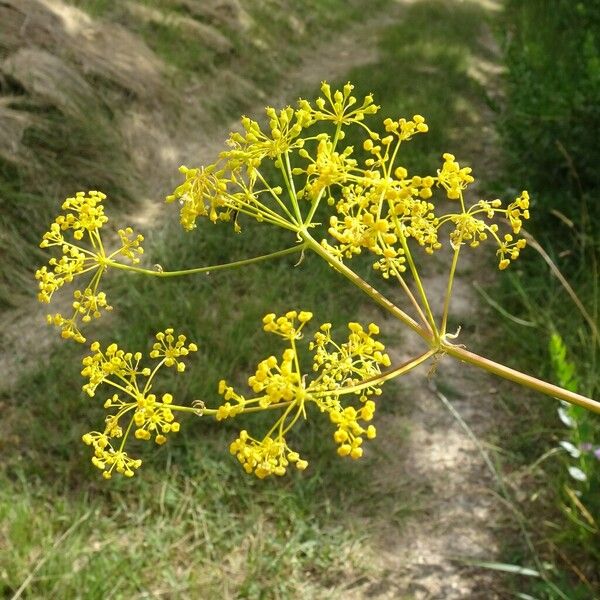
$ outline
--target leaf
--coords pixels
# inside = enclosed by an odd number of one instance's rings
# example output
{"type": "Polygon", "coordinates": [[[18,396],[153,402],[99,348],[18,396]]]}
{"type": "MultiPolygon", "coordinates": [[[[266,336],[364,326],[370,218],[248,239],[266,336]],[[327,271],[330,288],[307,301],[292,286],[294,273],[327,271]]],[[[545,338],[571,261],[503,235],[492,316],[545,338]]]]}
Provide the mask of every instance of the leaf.
{"type": "Polygon", "coordinates": [[[541,577],[541,574],[537,570],[512,564],[495,562],[482,562],[472,561],[470,564],[488,569],[516,574],[533,577],[541,577]]]}

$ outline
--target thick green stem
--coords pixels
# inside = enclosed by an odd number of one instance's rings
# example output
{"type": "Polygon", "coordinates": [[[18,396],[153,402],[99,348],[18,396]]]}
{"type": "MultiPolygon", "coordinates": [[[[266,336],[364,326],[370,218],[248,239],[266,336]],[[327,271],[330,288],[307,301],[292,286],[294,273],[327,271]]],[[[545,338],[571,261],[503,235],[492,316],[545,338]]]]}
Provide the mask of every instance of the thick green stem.
{"type": "Polygon", "coordinates": [[[447,342],[442,342],[441,347],[445,353],[461,361],[471,364],[484,370],[516,383],[544,394],[585,408],[593,412],[600,414],[600,403],[594,400],[523,373],[511,368],[471,352],[460,346],[454,345],[447,342]]]}

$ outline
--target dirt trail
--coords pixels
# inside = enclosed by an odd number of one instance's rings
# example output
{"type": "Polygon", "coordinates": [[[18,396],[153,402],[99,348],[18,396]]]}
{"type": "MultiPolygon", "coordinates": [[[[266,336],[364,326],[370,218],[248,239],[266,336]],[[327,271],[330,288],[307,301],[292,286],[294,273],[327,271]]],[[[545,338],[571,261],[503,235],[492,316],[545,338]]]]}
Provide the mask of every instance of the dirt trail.
{"type": "MultiPolygon", "coordinates": [[[[446,358],[441,360],[433,377],[428,377],[424,368],[402,380],[397,400],[413,407],[409,414],[389,414],[378,422],[376,484],[389,491],[390,497],[406,498],[409,489],[416,514],[396,528],[385,515],[378,516],[367,543],[372,560],[372,577],[364,578],[348,589],[346,598],[400,599],[498,599],[490,573],[468,567],[457,558],[494,560],[498,547],[493,524],[502,511],[492,492],[493,481],[477,445],[443,404],[439,395],[441,389],[476,435],[485,438],[495,420],[492,398],[495,382],[488,376],[446,358]]],[[[383,27],[401,18],[404,5],[416,2],[408,0],[368,20],[311,50],[274,90],[268,90],[269,103],[275,106],[293,102],[297,94],[324,79],[340,79],[353,67],[375,62],[378,37],[383,27]]],[[[46,328],[42,321],[47,308],[37,305],[19,308],[5,316],[0,328],[2,346],[11,350],[0,355],[0,391],[5,391],[54,344],[56,332],[46,328]]],[[[213,160],[236,122],[211,130],[209,137],[189,136],[195,138],[181,147],[172,146],[154,166],[153,181],[173,180],[178,164],[196,165],[213,160]]],[[[472,285],[470,273],[476,272],[477,264],[473,262],[462,267],[468,277],[458,277],[452,312],[461,321],[472,320],[479,300],[472,285]]],[[[164,208],[160,200],[153,199],[136,212],[135,219],[141,228],[149,227],[164,208]]],[[[469,149],[469,153],[492,154],[491,114],[483,106],[479,121],[489,129],[479,136],[482,145],[469,149]]],[[[446,283],[444,265],[438,264],[425,282],[426,289],[443,290],[446,283]]],[[[494,77],[497,72],[496,64],[473,63],[473,77],[494,77]]],[[[394,364],[414,355],[407,340],[398,346],[393,357],[394,364]]],[[[264,105],[262,101],[245,112],[258,116],[264,105]]],[[[496,5],[487,1],[486,8],[496,5]]],[[[164,191],[156,189],[156,197],[164,191]]]]}
{"type": "MultiPolygon", "coordinates": [[[[487,439],[497,433],[500,420],[494,399],[497,382],[485,373],[445,357],[433,369],[423,366],[401,379],[397,402],[411,407],[408,414],[386,414],[378,423],[376,484],[409,506],[398,506],[399,513],[405,508],[415,513],[396,527],[389,527],[389,517],[380,514],[380,525],[373,530],[370,542],[376,573],[371,580],[356,587],[351,593],[352,598],[435,600],[473,599],[490,600],[504,597],[498,587],[498,577],[491,571],[469,566],[468,561],[497,561],[499,521],[505,517],[506,509],[496,492],[496,481],[484,454],[487,439]]],[[[454,286],[451,313],[457,323],[474,324],[483,309],[473,283],[488,281],[490,254],[463,252],[454,286]]],[[[478,157],[478,171],[490,173],[497,161],[494,113],[481,102],[475,120],[481,128],[460,151],[465,156],[478,157]]],[[[437,256],[423,282],[430,298],[442,299],[447,282],[448,260],[437,256]]],[[[499,64],[473,57],[469,66],[469,75],[490,90],[498,90],[499,64]]],[[[402,340],[390,354],[395,365],[416,356],[409,338],[402,340]]],[[[481,40],[494,56],[500,55],[490,31],[482,22],[481,40]]],[[[498,10],[497,2],[480,2],[484,9],[498,10]]],[[[471,332],[460,337],[470,344],[478,345],[471,332]]],[[[434,314],[440,314],[441,307],[433,305],[434,314]]]]}
{"type": "MultiPolygon", "coordinates": [[[[492,599],[502,597],[494,591],[495,579],[491,572],[467,567],[465,560],[497,561],[498,546],[495,523],[504,510],[493,491],[494,479],[481,453],[486,436],[497,424],[493,396],[496,392],[493,378],[445,357],[432,369],[421,367],[401,380],[397,401],[410,407],[408,414],[386,414],[378,423],[378,462],[377,485],[389,487],[389,493],[402,500],[414,514],[400,524],[399,529],[387,527],[385,519],[373,533],[372,548],[379,575],[355,596],[383,599],[408,598],[417,600],[492,599]],[[444,401],[451,404],[471,430],[471,435],[444,405],[444,401]]],[[[470,322],[476,314],[478,299],[470,282],[459,278],[453,304],[453,313],[459,322],[470,322]]],[[[391,354],[395,365],[415,355],[408,342],[391,354]]],[[[424,279],[425,289],[434,289],[445,277],[440,274],[424,279]]]]}

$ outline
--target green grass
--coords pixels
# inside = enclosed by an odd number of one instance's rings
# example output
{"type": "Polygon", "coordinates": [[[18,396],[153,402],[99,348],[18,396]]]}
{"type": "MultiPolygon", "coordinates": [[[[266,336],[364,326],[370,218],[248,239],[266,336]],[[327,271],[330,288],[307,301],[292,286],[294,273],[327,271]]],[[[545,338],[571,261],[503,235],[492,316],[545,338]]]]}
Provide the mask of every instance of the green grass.
{"type": "Polygon", "coordinates": [[[0,248],[3,258],[0,268],[0,310],[19,305],[24,296],[32,296],[31,273],[42,257],[36,245],[56,212],[56,208],[63,199],[80,189],[102,189],[113,198],[118,206],[131,199],[131,191],[136,178],[127,168],[127,158],[121,147],[121,140],[113,130],[114,124],[109,116],[91,107],[85,118],[65,115],[54,109],[41,109],[31,106],[39,120],[26,131],[21,145],[23,153],[32,157],[22,161],[10,162],[0,159],[0,248]]]}
{"type": "MultiPolygon", "coordinates": [[[[103,412],[97,400],[83,396],[78,372],[82,348],[63,343],[1,399],[4,412],[0,505],[2,548],[17,550],[0,554],[1,593],[8,597],[31,575],[26,592],[31,597],[76,597],[84,589],[87,598],[154,597],[160,593],[184,597],[327,598],[343,595],[343,586],[370,572],[369,527],[375,527],[380,516],[392,515],[399,532],[405,516],[418,510],[419,493],[413,483],[403,497],[372,486],[372,472],[391,457],[375,450],[358,463],[336,457],[329,424],[317,413],[291,439],[311,461],[308,472],[262,483],[245,475],[226,449],[241,426],[263,431],[269,416],[248,417],[218,426],[204,419],[186,418],[181,431],[163,448],[140,447],[145,464],[134,480],[104,482],[89,464],[89,449],[79,441],[82,433],[101,424],[103,412]]],[[[182,403],[197,398],[214,401],[217,381],[223,376],[242,385],[259,359],[281,350],[276,338],[261,333],[262,315],[295,308],[314,311],[316,322],[331,321],[338,327],[360,315],[366,303],[359,293],[313,255],[296,266],[297,256],[229,272],[169,281],[122,274],[112,276],[108,291],[116,313],[89,336],[119,343],[130,350],[148,350],[154,331],[175,325],[201,346],[185,374],[163,382],[182,403]]],[[[385,115],[425,114],[432,131],[406,146],[406,163],[420,172],[437,168],[442,152],[462,147],[469,135],[477,135],[473,116],[486,96],[466,72],[469,55],[488,52],[476,42],[483,12],[467,2],[448,8],[445,2],[424,2],[407,9],[402,22],[384,31],[378,64],[354,70],[345,76],[357,84],[357,94],[373,91],[385,115]]],[[[158,262],[166,269],[224,262],[267,252],[295,243],[293,238],[250,223],[239,236],[223,226],[205,225],[185,236],[169,216],[147,236],[148,264],[158,262]]],[[[382,405],[381,413],[399,409],[382,405]]]]}
{"type": "MultiPolygon", "coordinates": [[[[513,0],[507,3],[503,24],[506,38],[507,96],[501,127],[508,167],[505,180],[516,181],[531,191],[534,202],[529,229],[567,279],[595,325],[600,324],[598,278],[599,249],[595,221],[600,193],[594,157],[598,151],[594,135],[598,114],[593,97],[597,96],[600,48],[597,33],[600,2],[583,3],[558,2],[551,12],[544,2],[513,0]]],[[[575,407],[566,410],[574,425],[568,428],[559,418],[555,401],[524,396],[506,398],[507,418],[512,421],[506,470],[530,471],[530,475],[519,482],[530,500],[519,506],[527,518],[540,559],[550,565],[549,580],[557,587],[552,589],[544,582],[535,583],[529,590],[535,597],[581,599],[600,596],[598,526],[600,519],[600,463],[589,451],[574,459],[562,450],[531,470],[540,456],[567,440],[579,448],[584,443],[600,446],[600,421],[596,415],[575,407]],[[568,467],[579,467],[588,479],[579,483],[569,474],[568,467]],[[567,488],[577,492],[577,501],[568,493],[567,488]],[[584,511],[596,522],[596,527],[589,522],[584,511]]],[[[514,271],[501,281],[492,296],[513,316],[533,323],[535,327],[523,327],[506,318],[492,346],[496,357],[595,399],[599,397],[598,345],[587,322],[542,258],[529,248],[514,271]],[[558,334],[564,343],[562,347],[556,343],[549,349],[552,334],[558,334]],[[575,368],[573,377],[568,376],[569,363],[575,368]]],[[[516,562],[523,558],[522,549],[508,548],[516,562]]]]}
{"type": "MultiPolygon", "coordinates": [[[[522,493],[533,500],[521,503],[520,508],[526,516],[540,559],[554,566],[549,578],[570,599],[596,597],[600,591],[596,565],[600,559],[597,527],[590,526],[578,505],[566,491],[566,487],[578,492],[580,502],[598,524],[600,516],[598,493],[600,478],[600,462],[590,453],[584,453],[578,460],[561,451],[535,467],[529,476],[519,481],[522,493]],[[568,467],[580,467],[587,475],[587,482],[577,482],[569,474],[568,467]]],[[[575,366],[576,384],[569,387],[597,399],[600,385],[597,373],[597,347],[584,320],[559,284],[552,279],[544,262],[530,250],[517,271],[502,282],[493,293],[494,298],[514,316],[535,323],[535,328],[521,327],[506,319],[496,331],[496,339],[491,340],[492,358],[516,365],[528,372],[539,373],[542,377],[559,385],[568,385],[549,346],[552,333],[557,331],[566,342],[566,359],[575,366]],[[517,289],[523,294],[515,295],[517,289]]],[[[600,423],[597,416],[575,406],[565,410],[576,425],[570,429],[558,418],[556,401],[527,394],[511,395],[505,394],[507,426],[512,432],[505,449],[511,454],[504,467],[510,471],[525,471],[547,452],[566,439],[578,448],[585,443],[600,447],[600,423]]],[[[597,293],[588,275],[564,271],[584,305],[590,308],[597,306],[597,293]]],[[[560,597],[543,583],[532,587],[535,596],[552,599],[560,597]]],[[[507,551],[517,563],[528,556],[512,546],[507,551]]],[[[553,254],[551,245],[544,246],[553,254]]]]}

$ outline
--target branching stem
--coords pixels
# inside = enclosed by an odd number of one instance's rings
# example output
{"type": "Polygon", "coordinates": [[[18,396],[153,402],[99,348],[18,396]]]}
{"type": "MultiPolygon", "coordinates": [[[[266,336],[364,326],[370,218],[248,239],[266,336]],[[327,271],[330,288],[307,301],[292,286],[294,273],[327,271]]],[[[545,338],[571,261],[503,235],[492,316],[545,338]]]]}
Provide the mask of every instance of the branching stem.
{"type": "Polygon", "coordinates": [[[451,344],[443,338],[435,338],[431,333],[371,286],[345,265],[330,255],[304,228],[299,231],[299,235],[309,247],[325,260],[335,269],[363,291],[390,314],[402,322],[426,341],[430,348],[431,353],[441,352],[461,361],[468,363],[493,374],[554,398],[562,400],[585,408],[596,413],[600,414],[600,402],[536,378],[506,366],[474,353],[461,346],[451,344]]]}
{"type": "Polygon", "coordinates": [[[409,315],[395,305],[378,291],[367,283],[343,263],[332,256],[314,239],[306,229],[302,229],[297,233],[305,242],[307,246],[329,263],[333,268],[347,278],[387,311],[402,322],[430,344],[432,340],[429,331],[420,325],[409,315]]]}
{"type": "Polygon", "coordinates": [[[204,273],[208,273],[235,268],[252,264],[275,258],[277,258],[302,251],[306,249],[308,245],[303,243],[288,248],[264,255],[248,259],[222,264],[175,271],[157,271],[128,265],[111,260],[106,262],[107,266],[123,270],[151,276],[165,278],[204,273]]]}

